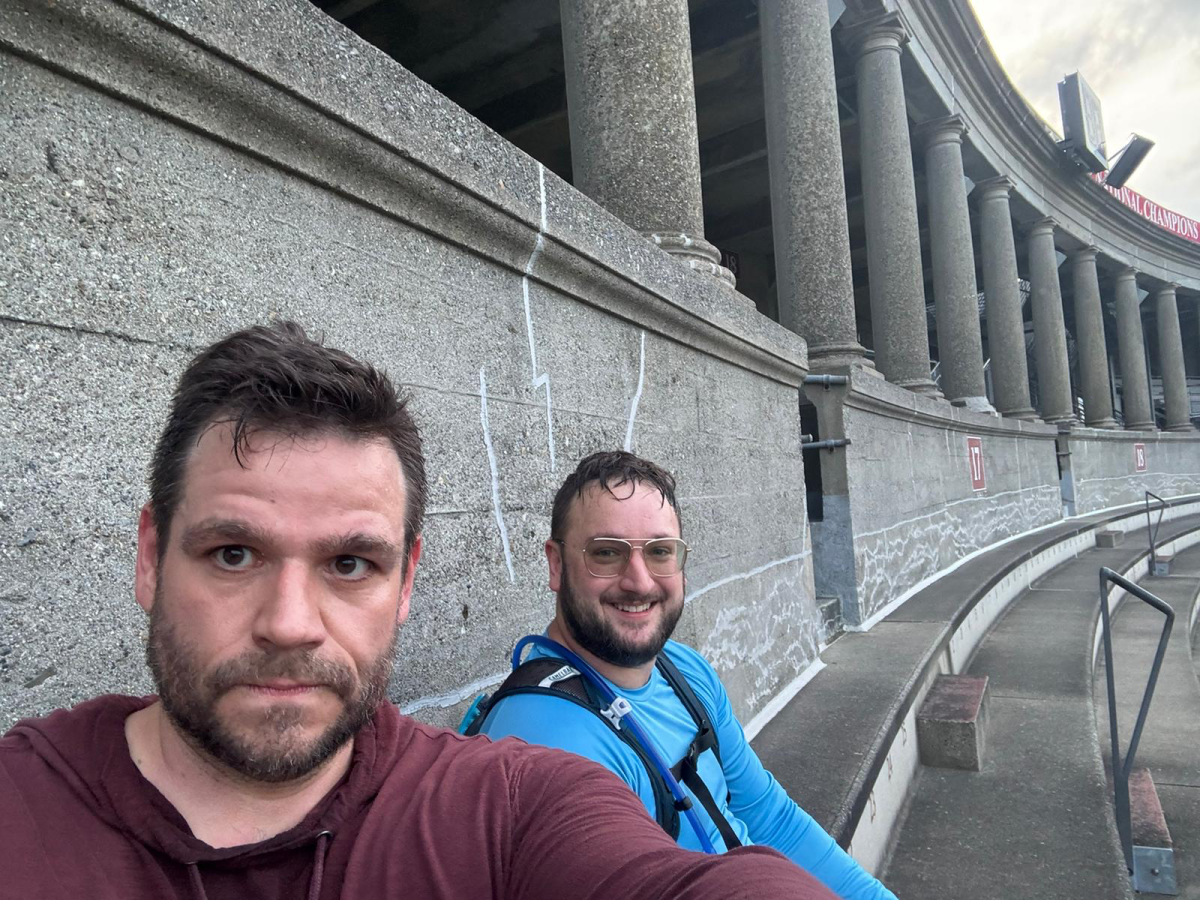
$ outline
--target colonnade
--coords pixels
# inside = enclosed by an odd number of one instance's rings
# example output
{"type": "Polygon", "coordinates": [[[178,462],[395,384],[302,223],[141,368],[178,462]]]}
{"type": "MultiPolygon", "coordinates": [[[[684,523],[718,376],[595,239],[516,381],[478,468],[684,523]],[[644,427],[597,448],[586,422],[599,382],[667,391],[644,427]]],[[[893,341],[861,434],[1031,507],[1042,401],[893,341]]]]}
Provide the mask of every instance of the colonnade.
{"type": "MultiPolygon", "coordinates": [[[[908,37],[903,18],[892,11],[846,23],[840,33],[855,62],[870,304],[876,368],[889,382],[983,412],[1056,423],[1076,423],[1059,273],[1059,237],[1063,237],[1073,292],[1079,383],[1086,426],[1115,428],[1096,247],[1068,236],[1054,219],[1045,216],[1016,233],[1010,203],[1016,184],[1004,174],[981,181],[972,191],[978,227],[995,406],[986,395],[970,205],[962,152],[969,128],[958,114],[937,118],[911,130],[900,57],[908,37]],[[924,276],[912,155],[914,138],[924,160],[940,372],[940,388],[931,377],[924,276]],[[1017,259],[1018,237],[1025,242],[1031,296],[1038,398],[1036,413],[1031,400],[1017,259]]],[[[561,7],[573,168],[576,186],[683,262],[733,288],[734,278],[703,234],[702,196],[687,0],[562,0],[561,7]]],[[[827,0],[759,0],[759,11],[772,217],[780,322],[807,339],[813,370],[869,365],[857,335],[841,141],[827,0]]],[[[1137,287],[1139,272],[1113,259],[1125,428],[1154,428],[1137,287]]],[[[1191,430],[1175,284],[1152,283],[1168,430],[1191,430]]]]}

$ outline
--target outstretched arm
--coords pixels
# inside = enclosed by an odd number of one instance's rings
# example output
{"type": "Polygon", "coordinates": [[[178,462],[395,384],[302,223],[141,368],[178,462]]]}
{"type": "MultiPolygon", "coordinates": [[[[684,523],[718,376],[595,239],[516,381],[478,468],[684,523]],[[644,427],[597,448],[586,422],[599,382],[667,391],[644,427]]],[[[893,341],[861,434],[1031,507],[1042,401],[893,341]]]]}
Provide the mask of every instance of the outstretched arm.
{"type": "Polygon", "coordinates": [[[833,895],[817,881],[774,851],[761,847],[744,848],[718,856],[708,856],[681,849],[646,814],[636,796],[615,776],[598,766],[578,758],[546,752],[528,756],[513,780],[512,806],[516,816],[507,896],[529,900],[558,900],[566,895],[584,900],[610,900],[614,897],[674,900],[762,900],[793,897],[797,900],[833,900],[833,895]]]}
{"type": "Polygon", "coordinates": [[[688,666],[687,674],[710,708],[720,743],[724,776],[731,795],[730,809],[747,827],[750,838],[755,844],[773,847],[812,874],[844,900],[897,900],[891,892],[842,849],[826,831],[791,798],[761,762],[748,742],[716,673],[709,664],[692,650],[678,660],[688,666]]]}

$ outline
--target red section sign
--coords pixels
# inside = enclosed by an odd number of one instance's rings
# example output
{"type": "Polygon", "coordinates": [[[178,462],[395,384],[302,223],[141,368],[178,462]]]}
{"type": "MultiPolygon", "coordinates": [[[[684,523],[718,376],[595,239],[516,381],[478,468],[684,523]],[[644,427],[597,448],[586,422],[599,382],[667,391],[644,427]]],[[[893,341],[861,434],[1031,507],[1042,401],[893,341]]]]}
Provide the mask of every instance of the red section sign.
{"type": "Polygon", "coordinates": [[[1166,209],[1127,187],[1116,189],[1101,184],[1107,173],[1101,172],[1089,176],[1099,183],[1121,203],[1160,227],[1192,242],[1200,243],[1200,222],[1166,209]]]}
{"type": "Polygon", "coordinates": [[[973,491],[980,491],[986,489],[982,443],[982,439],[978,437],[966,437],[969,467],[973,491]]]}
{"type": "Polygon", "coordinates": [[[1135,472],[1147,472],[1146,448],[1144,443],[1134,443],[1135,472]]]}

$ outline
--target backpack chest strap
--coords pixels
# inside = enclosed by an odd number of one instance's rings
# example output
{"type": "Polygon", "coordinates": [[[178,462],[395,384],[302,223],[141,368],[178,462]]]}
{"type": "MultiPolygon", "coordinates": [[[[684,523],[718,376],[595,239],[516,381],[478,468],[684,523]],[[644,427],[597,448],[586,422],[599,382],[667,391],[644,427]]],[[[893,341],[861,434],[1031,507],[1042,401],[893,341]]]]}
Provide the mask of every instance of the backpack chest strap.
{"type": "Polygon", "coordinates": [[[672,775],[687,787],[699,801],[719,831],[727,849],[732,849],[743,845],[713,797],[707,785],[700,776],[698,769],[698,759],[701,753],[713,746],[714,741],[710,730],[708,734],[708,746],[701,747],[705,734],[698,734],[689,747],[688,754],[671,768],[672,775]]]}

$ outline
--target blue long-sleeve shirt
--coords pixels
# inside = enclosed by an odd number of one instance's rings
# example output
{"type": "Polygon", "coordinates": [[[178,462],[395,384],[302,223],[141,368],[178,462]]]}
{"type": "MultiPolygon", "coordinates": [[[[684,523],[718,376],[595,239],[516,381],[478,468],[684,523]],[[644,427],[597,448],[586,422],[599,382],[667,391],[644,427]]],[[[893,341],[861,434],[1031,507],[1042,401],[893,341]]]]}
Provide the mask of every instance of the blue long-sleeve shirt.
{"type": "MultiPolygon", "coordinates": [[[[710,750],[699,756],[698,772],[741,842],[768,846],[782,852],[845,900],[896,900],[895,896],[851,858],[784,790],[764,767],[749,744],[715,670],[694,649],[670,640],[664,650],[687,680],[709,714],[718,738],[722,762],[710,750]]],[[[650,778],[642,762],[595,714],[575,704],[546,695],[518,693],[507,698],[489,713],[480,731],[495,739],[514,735],[530,742],[555,747],[595,760],[624,780],[638,795],[653,816],[656,807],[650,778]]],[[[628,699],[640,724],[650,735],[668,765],[684,757],[695,735],[695,723],[665,678],[656,668],[645,686],[633,690],[610,684],[616,693],[628,699]]],[[[713,845],[721,852],[726,848],[719,831],[698,800],[692,803],[713,845]]],[[[702,849],[689,821],[681,816],[679,843],[690,850],[702,849]]],[[[552,655],[540,647],[535,647],[530,656],[552,655]]]]}

